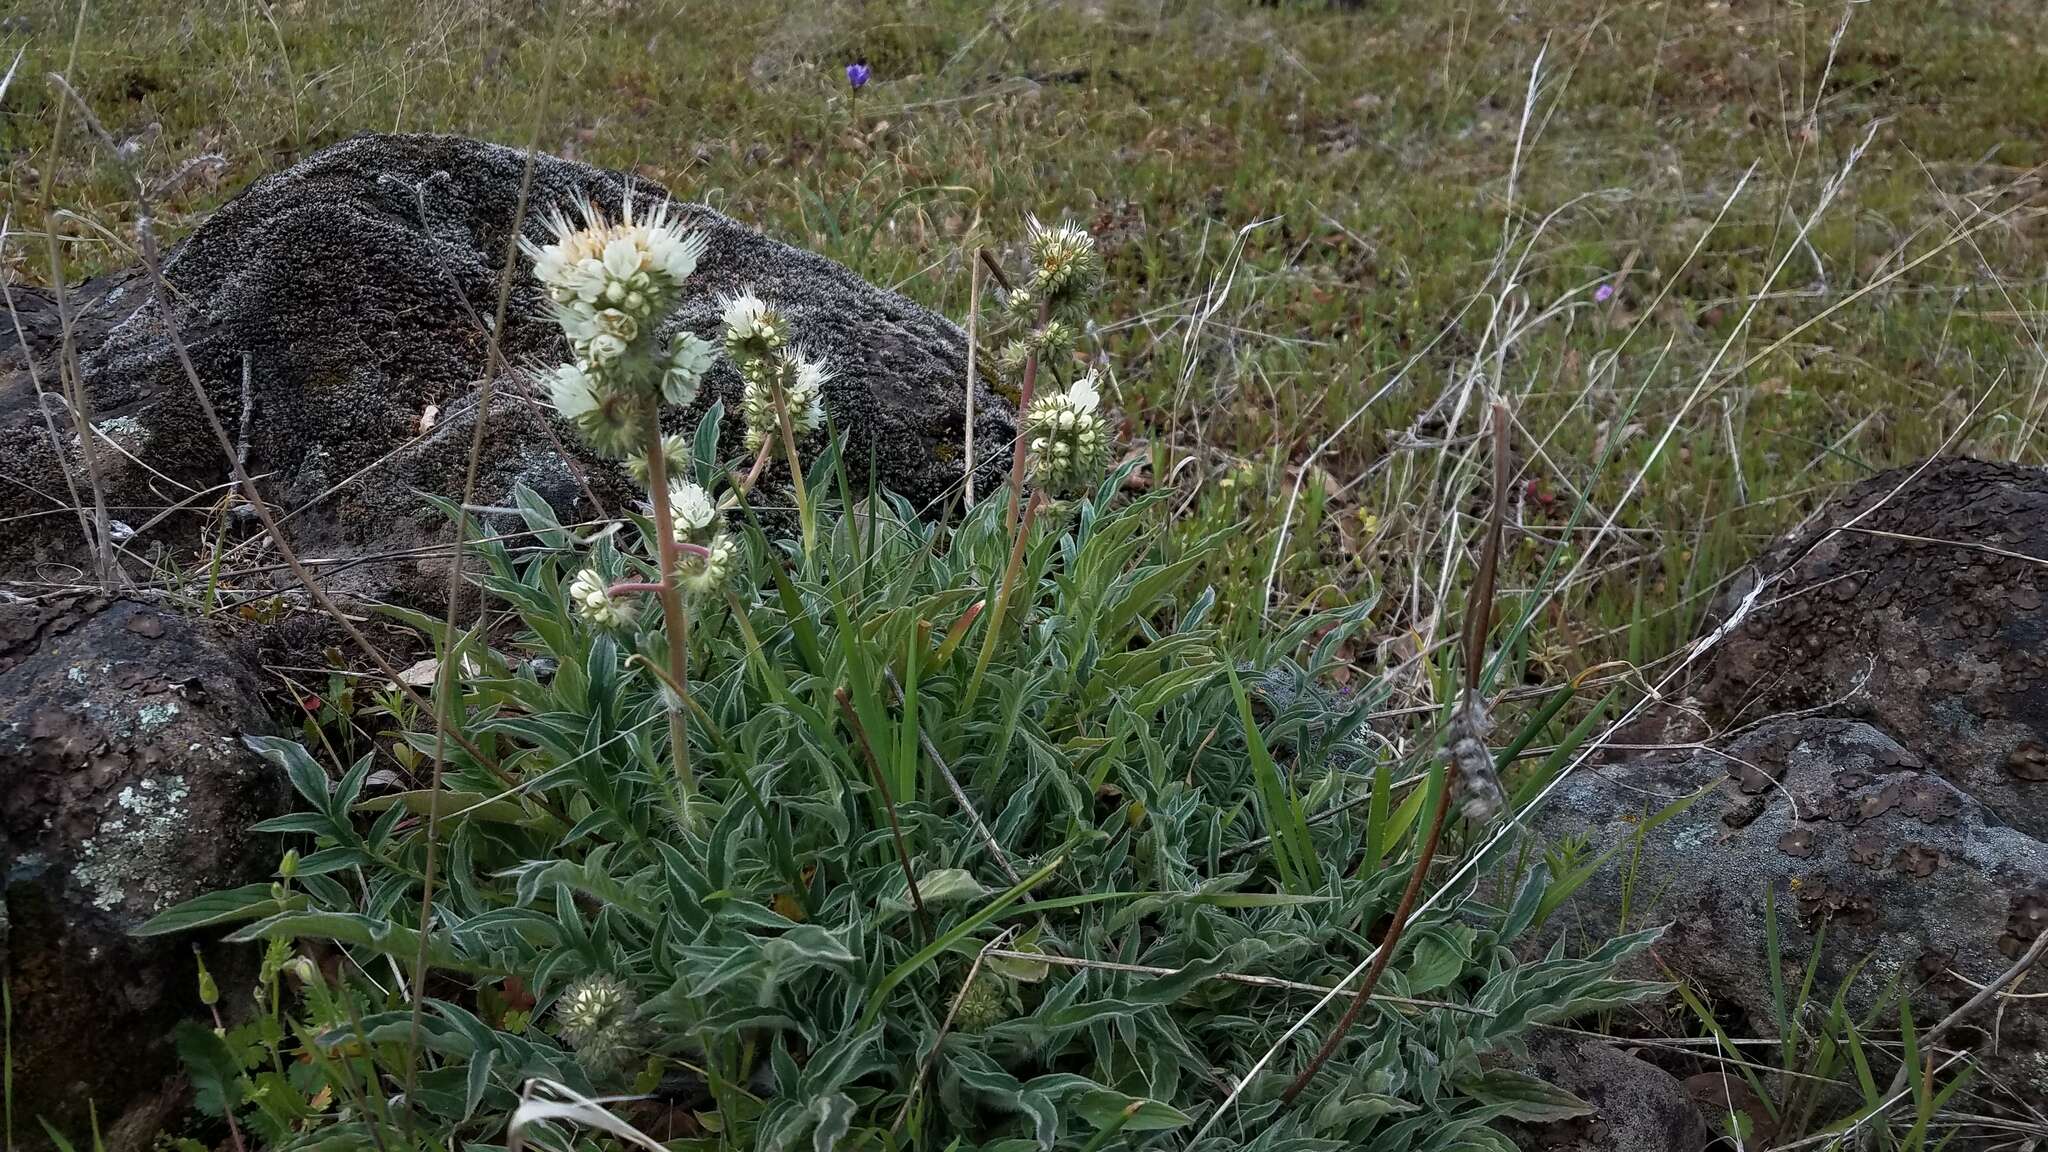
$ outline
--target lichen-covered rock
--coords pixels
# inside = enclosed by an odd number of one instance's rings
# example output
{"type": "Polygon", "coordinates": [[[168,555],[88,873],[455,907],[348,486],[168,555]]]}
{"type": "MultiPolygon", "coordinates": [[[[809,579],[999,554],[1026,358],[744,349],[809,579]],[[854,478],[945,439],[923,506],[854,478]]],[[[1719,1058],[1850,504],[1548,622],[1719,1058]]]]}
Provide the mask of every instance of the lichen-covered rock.
{"type": "Polygon", "coordinates": [[[2038,840],[2048,836],[2048,565],[2048,470],[1951,457],[1934,461],[1909,482],[1916,469],[1888,471],[1858,485],[1760,558],[1719,610],[1723,618],[1761,576],[1780,574],[1739,627],[1711,655],[1692,693],[1698,710],[1721,731],[1765,715],[1841,702],[1836,714],[1864,716],[1999,818],[2038,840]]]}
{"type": "MultiPolygon", "coordinates": [[[[1787,972],[1803,972],[1823,923],[1827,929],[1815,995],[1826,1001],[1858,962],[1862,965],[1847,1002],[1859,1013],[1895,977],[1916,996],[1917,1019],[1936,1020],[2006,969],[2048,924],[2048,846],[2003,823],[1920,757],[1868,724],[1849,719],[1797,718],[1769,721],[1716,749],[1688,748],[1634,755],[1575,772],[1529,820],[1551,840],[1583,835],[1593,845],[1621,845],[1626,864],[1602,868],[1560,911],[1550,930],[1605,938],[1628,906],[1631,924],[1672,923],[1657,951],[1663,960],[1768,1031],[1770,1015],[1765,898],[1774,892],[1787,972]],[[1696,794],[1700,797],[1659,823],[1644,819],[1696,794]]],[[[2018,999],[1975,1023],[1998,1028],[1998,1061],[2013,1073],[2048,1083],[2048,1003],[2018,999]]]]}
{"type": "MultiPolygon", "coordinates": [[[[250,467],[306,552],[333,559],[393,553],[446,540],[446,526],[417,493],[460,494],[499,286],[527,157],[517,150],[452,136],[368,136],[345,142],[258,182],[222,208],[169,256],[165,269],[181,304],[175,320],[230,435],[247,419],[250,467]]],[[[720,297],[748,287],[788,312],[796,340],[834,368],[825,406],[847,439],[848,474],[864,482],[871,452],[887,486],[937,513],[962,475],[965,337],[952,323],[822,257],[779,243],[700,205],[679,205],[681,219],[709,242],[682,307],[666,326],[717,336],[720,297]]],[[[141,464],[111,449],[100,453],[114,507],[157,509],[228,479],[227,460],[200,415],[143,277],[128,273],[85,285],[76,301],[81,364],[102,432],[141,464]]],[[[519,382],[504,382],[490,412],[479,498],[498,504],[523,479],[568,515],[591,516],[590,495],[616,514],[632,494],[614,466],[560,453],[572,439],[519,382]]],[[[0,448],[21,484],[0,492],[0,514],[28,527],[0,543],[0,576],[21,576],[34,561],[80,563],[79,524],[34,493],[65,493],[64,480],[9,325],[0,336],[0,364],[16,362],[0,387],[0,448]]],[[[626,176],[543,155],[534,164],[525,233],[542,238],[548,213],[583,196],[616,210],[630,184],[626,176]]],[[[504,325],[503,352],[515,367],[559,363],[564,344],[521,257],[504,325]]],[[[1008,404],[977,386],[977,484],[992,487],[1005,472],[1013,428],[1008,404]]],[[[443,586],[409,569],[430,561],[402,559],[347,568],[337,586],[367,592],[443,586]]],[[[50,301],[17,289],[35,355],[47,362],[58,327],[50,301]]],[[[737,412],[739,380],[721,364],[681,428],[717,398],[737,412]]],[[[177,537],[190,523],[172,516],[130,549],[177,537]]],[[[740,456],[738,419],[725,421],[729,452],[740,456]]],[[[642,183],[633,193],[647,204],[668,194],[642,183]]],[[[60,412],[66,455],[79,456],[60,412]]]]}
{"type": "Polygon", "coordinates": [[[1699,1152],[1710,1144],[1713,1136],[1682,1082],[1670,1073],[1622,1050],[1623,1043],[1555,1032],[1537,1032],[1529,1044],[1525,1071],[1576,1095],[1593,1110],[1587,1115],[1548,1123],[1511,1125],[1510,1131],[1518,1147],[1535,1152],[1699,1152]]]}
{"type": "MultiPolygon", "coordinates": [[[[160,1089],[176,1065],[169,1034],[178,1020],[202,1017],[190,942],[171,938],[137,939],[128,934],[154,913],[189,896],[258,879],[275,863],[272,845],[244,834],[250,825],[289,807],[284,777],[242,744],[243,730],[263,728],[261,693],[245,663],[195,620],[135,603],[72,600],[36,605],[0,605],[0,871],[5,880],[0,959],[12,998],[13,1112],[21,1135],[40,1135],[39,1116],[82,1140],[91,1101],[113,1149],[145,1147],[173,1098],[160,1089]]],[[[211,959],[225,978],[242,958],[221,953],[211,959]]]]}

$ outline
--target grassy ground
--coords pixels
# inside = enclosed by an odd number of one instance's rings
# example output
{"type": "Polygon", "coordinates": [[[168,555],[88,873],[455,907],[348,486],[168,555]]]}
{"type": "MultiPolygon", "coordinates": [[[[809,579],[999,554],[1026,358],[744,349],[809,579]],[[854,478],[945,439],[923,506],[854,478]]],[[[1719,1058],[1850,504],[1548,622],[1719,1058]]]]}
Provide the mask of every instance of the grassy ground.
{"type": "MultiPolygon", "coordinates": [[[[1382,586],[1381,660],[1445,643],[1479,488],[1472,450],[1489,391],[1508,397],[1520,428],[1516,542],[1503,587],[1561,589],[1530,642],[1530,678],[1554,678],[1615,657],[1654,658],[1691,632],[1716,582],[1839,483],[1940,447],[2040,460],[2047,221],[2037,166],[2048,160],[2048,39],[2032,0],[1673,3],[1622,2],[1293,4],[1077,2],[523,3],[304,0],[183,5],[107,0],[86,7],[72,75],[113,131],[139,139],[178,232],[252,180],[330,142],[368,130],[446,130],[523,144],[537,121],[543,148],[644,175],[836,259],[957,317],[966,311],[971,246],[1015,240],[1025,213],[1069,214],[1096,230],[1111,258],[1117,319],[1085,342],[1113,367],[1129,433],[1181,490],[1190,532],[1238,523],[1237,544],[1211,577],[1249,628],[1271,575],[1274,613],[1382,586]],[[856,102],[841,69],[858,57],[875,76],[856,102]]],[[[0,28],[0,45],[29,52],[0,121],[7,205],[23,228],[47,180],[79,272],[127,263],[122,187],[77,144],[52,158],[46,72],[65,67],[76,7],[33,0],[0,28]]],[[[11,275],[43,276],[19,235],[4,253],[11,275]]]]}

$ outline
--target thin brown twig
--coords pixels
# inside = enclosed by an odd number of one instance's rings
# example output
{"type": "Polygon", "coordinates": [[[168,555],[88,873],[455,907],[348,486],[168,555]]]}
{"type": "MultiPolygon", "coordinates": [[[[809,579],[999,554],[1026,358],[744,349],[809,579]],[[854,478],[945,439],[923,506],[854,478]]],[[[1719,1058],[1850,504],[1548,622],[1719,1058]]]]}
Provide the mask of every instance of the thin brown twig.
{"type": "Polygon", "coordinates": [[[977,258],[995,279],[1000,287],[1006,292],[1014,291],[1013,285],[991,253],[985,248],[977,248],[977,258]]]}
{"type": "MultiPolygon", "coordinates": [[[[1010,497],[1005,517],[1005,531],[1017,532],[1025,473],[1027,452],[1023,440],[1022,419],[1031,406],[1040,365],[1040,356],[1035,347],[1027,357],[1023,368],[1016,411],[1019,419],[1018,441],[1012,445],[1010,497]]],[[[1043,329],[1050,319],[1050,299],[1039,302],[1037,327],[1043,329]]]]}
{"type": "MultiPolygon", "coordinates": [[[[61,151],[65,133],[67,104],[60,100],[54,117],[50,162],[45,170],[40,197],[52,294],[58,312],[60,335],[57,369],[59,388],[69,410],[78,438],[93,501],[93,549],[101,591],[112,591],[123,578],[112,537],[96,440],[91,402],[77,359],[74,320],[52,205],[57,156],[61,151]]],[[[75,71],[87,4],[80,0],[65,72],[75,71]]],[[[81,99],[77,103],[89,126],[111,143],[81,99]]],[[[60,75],[50,77],[67,92],[71,91],[60,75]]]]}
{"type": "Polygon", "coordinates": [[[236,446],[236,461],[246,469],[250,449],[254,402],[253,385],[252,355],[244,349],[241,360],[241,387],[236,446]]]}
{"type": "MultiPolygon", "coordinates": [[[[2048,930],[2043,930],[2031,945],[2005,972],[1981,987],[1964,1003],[1920,1036],[1920,1047],[1927,1052],[1950,1030],[1962,1022],[1984,1005],[1996,999],[2000,990],[2016,982],[2035,966],[2048,951],[2048,930]]],[[[1903,1096],[1907,1081],[1914,1069],[1902,1062],[1885,1093],[1885,1102],[1863,1119],[1863,1123],[1876,1118],[1903,1096]]],[[[1860,1140],[1863,1147],[1870,1147],[1875,1139],[1875,1126],[1863,1129],[1860,1140]]]]}
{"type": "Polygon", "coordinates": [[[908,891],[921,931],[928,941],[931,937],[931,924],[916,881],[893,796],[864,728],[852,703],[848,690],[843,686],[836,689],[834,694],[849,728],[855,737],[877,788],[881,794],[900,865],[906,880],[908,891]]]}
{"type": "Polygon", "coordinates": [[[2003,558],[2018,560],[2030,564],[2048,566],[2048,559],[1972,541],[1946,539],[1851,526],[1846,526],[1842,531],[1905,542],[1945,546],[1981,552],[2003,558]]]}
{"type": "MultiPolygon", "coordinates": [[[[473,326],[487,339],[486,376],[511,378],[513,372],[503,353],[501,333],[505,319],[510,276],[501,279],[500,294],[493,322],[487,325],[476,311],[453,274],[441,259],[438,250],[429,245],[429,250],[445,280],[449,283],[451,294],[473,326]]],[[[545,413],[537,420],[599,518],[610,519],[608,511],[590,483],[581,459],[569,451],[557,434],[552,420],[545,413]]],[[[414,187],[422,228],[428,227],[424,181],[414,187]]],[[[520,205],[515,214],[512,242],[516,246],[523,218],[526,189],[522,187],[520,205]]],[[[489,388],[487,383],[482,404],[488,404],[489,388]]],[[[477,416],[480,422],[486,414],[481,405],[477,416]]],[[[513,265],[507,263],[507,273],[513,265]]]]}
{"type": "Polygon", "coordinates": [[[755,458],[744,478],[737,480],[735,487],[744,492],[751,492],[764,470],[772,452],[773,442],[764,436],[755,458]]]}
{"type": "MultiPolygon", "coordinates": [[[[975,502],[974,483],[974,431],[975,419],[977,331],[979,318],[982,277],[982,265],[979,259],[970,263],[970,297],[966,328],[967,344],[964,400],[965,412],[963,431],[963,507],[971,510],[975,502]]],[[[984,255],[984,250],[977,248],[977,257],[984,255]]]]}
{"type": "MultiPolygon", "coordinates": [[[[1437,850],[1452,800],[1460,785],[1460,760],[1453,747],[1446,754],[1444,774],[1426,835],[1400,901],[1353,1001],[1319,1050],[1285,1092],[1283,1102],[1291,1105],[1334,1053],[1373,994],[1377,984],[1395,954],[1437,850]]],[[[1494,476],[1490,522],[1465,620],[1465,697],[1458,707],[1469,719],[1478,713],[1486,639],[1490,626],[1499,545],[1504,526],[1506,505],[1508,428],[1505,404],[1494,405],[1494,476]]]]}
{"type": "Polygon", "coordinates": [[[1493,486],[1488,533],[1483,545],[1473,590],[1474,599],[1467,610],[1465,625],[1465,688],[1469,699],[1480,692],[1487,638],[1490,631],[1499,553],[1505,522],[1510,465],[1508,447],[1509,427],[1506,404],[1496,402],[1493,412],[1493,486]]]}
{"type": "MultiPolygon", "coordinates": [[[[4,300],[20,346],[32,388],[36,395],[38,412],[46,428],[54,457],[63,476],[71,499],[70,509],[77,515],[83,539],[88,550],[96,548],[94,526],[86,510],[73,470],[65,452],[55,422],[43,400],[48,393],[44,388],[26,332],[17,310],[9,277],[0,277],[0,298],[4,300]]],[[[4,261],[5,240],[10,231],[11,216],[0,220],[0,261],[4,261]]]]}
{"type": "MultiPolygon", "coordinates": [[[[499,281],[494,321],[489,334],[485,376],[478,395],[462,495],[454,525],[435,705],[447,712],[446,722],[438,723],[429,782],[430,795],[436,798],[428,813],[418,932],[419,940],[410,977],[410,1016],[404,1086],[405,1128],[412,1130],[422,1027],[435,885],[437,881],[439,829],[443,805],[439,802],[447,760],[447,734],[457,726],[458,697],[455,677],[464,660],[459,648],[457,621],[465,572],[465,549],[470,506],[474,503],[490,412],[503,363],[501,339],[536,162],[541,119],[537,113],[518,190],[499,281]]],[[[546,108],[552,81],[553,51],[545,55],[539,107],[546,108]]],[[[249,396],[245,356],[245,405],[249,396]]]]}
{"type": "Polygon", "coordinates": [[[950,1031],[960,1008],[986,960],[991,955],[1006,954],[1000,948],[1016,931],[1010,927],[994,938],[978,952],[954,997],[910,1088],[889,1129],[892,1135],[899,1131],[928,1076],[945,1038],[950,1031]]]}
{"type": "MultiPolygon", "coordinates": [[[[235,1152],[246,1152],[246,1146],[239,1127],[231,1109],[224,1113],[235,1152]]],[[[216,1003],[208,1003],[207,1007],[213,1019],[217,1033],[225,1034],[224,1021],[216,1003]]]]}
{"type": "MultiPolygon", "coordinates": [[[[348,476],[330,485],[320,493],[285,511],[279,518],[279,524],[288,523],[346,489],[403,453],[423,443],[434,434],[432,429],[418,433],[393,447],[376,459],[362,466],[348,476]]],[[[234,545],[224,554],[223,559],[233,558],[243,551],[254,547],[263,537],[253,536],[234,545]]],[[[441,414],[439,423],[445,423],[463,414],[458,411],[448,411],[441,414]]]]}
{"type": "Polygon", "coordinates": [[[1394,955],[1423,885],[1428,866],[1435,854],[1448,813],[1456,767],[1447,763],[1445,776],[1422,847],[1403,894],[1377,950],[1375,957],[1349,1007],[1317,1053],[1283,1095],[1283,1104],[1291,1104],[1314,1078],[1342,1041],[1373,994],[1378,981],[1394,955]]]}

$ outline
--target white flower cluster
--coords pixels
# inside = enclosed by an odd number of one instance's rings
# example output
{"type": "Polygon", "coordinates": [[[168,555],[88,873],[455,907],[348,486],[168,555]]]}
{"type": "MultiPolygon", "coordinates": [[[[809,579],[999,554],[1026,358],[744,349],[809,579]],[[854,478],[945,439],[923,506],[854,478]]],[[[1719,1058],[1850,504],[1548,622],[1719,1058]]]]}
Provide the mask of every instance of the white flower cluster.
{"type": "Polygon", "coordinates": [[[642,1032],[634,1018],[638,1005],[630,989],[611,976],[600,974],[585,977],[571,986],[556,1003],[557,1034],[576,1052],[579,1061],[596,1080],[610,1080],[628,1070],[636,1060],[642,1032]]]}
{"type": "Polygon", "coordinates": [[[730,579],[738,551],[729,534],[725,532],[717,506],[705,488],[686,480],[671,482],[669,497],[673,531],[678,543],[694,545],[706,551],[686,550],[680,558],[677,571],[681,587],[692,595],[701,596],[716,592],[730,579]]]}
{"type": "Polygon", "coordinates": [[[695,542],[699,535],[711,529],[718,523],[718,511],[708,492],[701,486],[688,480],[676,480],[670,482],[669,493],[670,513],[678,540],[695,542]]]}
{"type": "MultiPolygon", "coordinates": [[[[1042,362],[1052,361],[1069,352],[1076,344],[1077,332],[1074,326],[1065,320],[1055,317],[1049,319],[1042,325],[1027,329],[1023,335],[1008,340],[999,353],[999,366],[1004,373],[1014,377],[1021,372],[1028,358],[1035,353],[1042,362]]],[[[1021,290],[1012,296],[1029,296],[1021,290]]],[[[1027,317],[1025,324],[1031,324],[1031,318],[1027,317]]]]}
{"type": "Polygon", "coordinates": [[[608,591],[609,582],[598,568],[591,566],[581,569],[569,584],[568,593],[572,609],[592,627],[608,630],[623,630],[629,628],[636,618],[636,609],[631,601],[611,598],[608,591]]]}
{"type": "Polygon", "coordinates": [[[707,555],[685,554],[678,569],[680,584],[684,591],[699,597],[714,594],[725,586],[730,579],[736,562],[737,548],[729,534],[718,532],[705,546],[707,555]]]}
{"type": "Polygon", "coordinates": [[[1074,494],[1096,480],[1107,463],[1110,445],[1108,429],[1099,409],[1100,397],[1093,374],[1078,380],[1066,392],[1052,392],[1036,397],[1024,417],[1024,431],[1030,448],[1035,480],[1043,490],[1055,495],[1074,494]]]}
{"type": "Polygon", "coordinates": [[[1092,236],[1085,230],[1070,224],[1046,226],[1034,219],[1029,222],[1029,244],[1033,268],[1032,290],[1046,298],[1055,314],[1065,312],[1068,304],[1083,305],[1094,295],[1102,280],[1103,266],[1092,236]]]}
{"type": "Polygon", "coordinates": [[[550,397],[559,412],[578,426],[594,448],[613,456],[624,455],[635,443],[658,398],[673,404],[689,403],[715,359],[715,347],[692,334],[678,334],[663,351],[655,347],[652,331],[671,308],[704,250],[704,239],[683,229],[665,203],[635,218],[630,191],[621,218],[615,222],[586,200],[579,207],[580,224],[557,210],[551,216],[552,244],[520,241],[554,306],[555,318],[570,342],[575,361],[555,369],[548,381],[550,397]]]}
{"type": "Polygon", "coordinates": [[[736,360],[752,360],[766,358],[780,351],[787,341],[788,327],[782,315],[749,289],[725,301],[722,314],[727,352],[736,360]]]}
{"type": "Polygon", "coordinates": [[[741,410],[748,449],[758,451],[763,443],[779,437],[785,412],[796,437],[816,431],[824,426],[823,387],[832,375],[823,362],[788,345],[788,324],[781,314],[749,291],[728,301],[723,311],[726,351],[736,364],[743,382],[741,410]]]}
{"type": "Polygon", "coordinates": [[[702,381],[715,363],[718,353],[716,346],[691,333],[683,332],[672,337],[669,358],[664,370],[661,389],[663,399],[672,405],[687,406],[695,399],[702,381]]]}
{"type": "MultiPolygon", "coordinates": [[[[1004,304],[1016,334],[1006,341],[997,358],[1000,369],[1020,386],[1029,364],[1039,364],[1037,380],[1072,351],[1088,321],[1089,309],[1103,282],[1103,263],[1090,233],[1072,224],[1046,225],[1033,218],[1028,227],[1029,274],[1005,295],[1004,304]]],[[[1099,395],[1092,377],[1078,381],[1068,392],[1036,395],[1023,415],[1026,440],[1034,459],[1034,476],[1041,487],[1057,495],[1085,488],[1108,460],[1108,431],[1098,411],[1099,395]]]]}

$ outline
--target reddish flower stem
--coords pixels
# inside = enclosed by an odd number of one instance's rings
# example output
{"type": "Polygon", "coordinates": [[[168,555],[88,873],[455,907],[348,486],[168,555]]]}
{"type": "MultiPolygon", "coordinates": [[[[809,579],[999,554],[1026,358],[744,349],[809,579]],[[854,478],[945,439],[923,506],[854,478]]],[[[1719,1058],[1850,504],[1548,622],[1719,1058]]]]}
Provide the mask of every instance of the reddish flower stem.
{"type": "MultiPolygon", "coordinates": [[[[1024,420],[1034,398],[1040,357],[1034,350],[1028,357],[1023,370],[1016,413],[1018,436],[1013,446],[1010,499],[1005,516],[1005,530],[1015,532],[1018,524],[1026,466],[1027,446],[1025,441],[1024,420]]],[[[1050,317],[1050,300],[1042,300],[1038,312],[1037,329],[1043,329],[1050,317]]]]}
{"type": "MultiPolygon", "coordinates": [[[[688,620],[676,583],[679,553],[686,547],[708,556],[704,549],[678,541],[675,537],[658,413],[650,407],[645,418],[650,482],[657,553],[662,580],[651,589],[659,595],[666,618],[666,633],[670,676],[684,694],[688,689],[687,634],[688,620]]],[[[675,782],[682,794],[675,798],[679,823],[688,823],[689,803],[697,791],[689,768],[685,695],[682,706],[668,711],[675,782]]]]}

